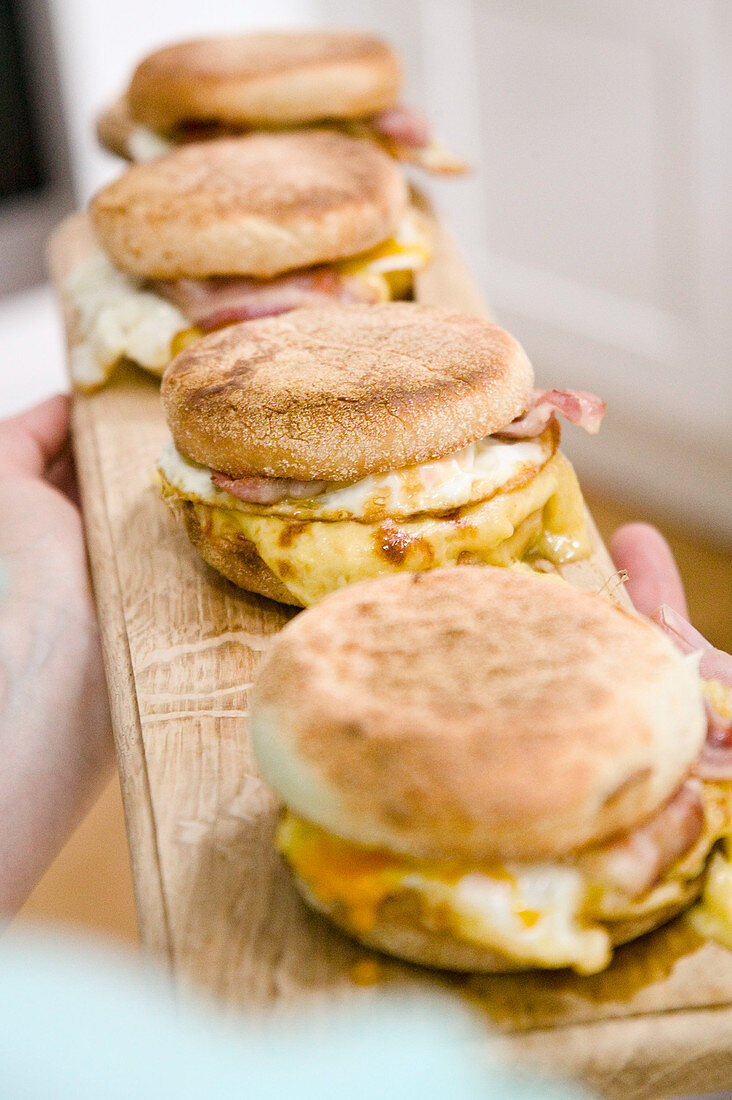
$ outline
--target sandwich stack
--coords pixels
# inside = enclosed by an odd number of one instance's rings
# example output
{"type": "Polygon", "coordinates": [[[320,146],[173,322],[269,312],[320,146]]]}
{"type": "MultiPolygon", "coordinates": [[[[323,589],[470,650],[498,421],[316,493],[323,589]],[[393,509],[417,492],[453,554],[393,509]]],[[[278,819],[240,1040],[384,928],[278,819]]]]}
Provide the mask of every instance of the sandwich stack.
{"type": "MultiPolygon", "coordinates": [[[[279,811],[255,766],[247,723],[252,681],[275,636],[294,614],[293,608],[236,587],[205,565],[161,501],[152,473],[169,436],[156,378],[131,364],[126,346],[111,359],[117,367],[108,387],[75,397],[75,438],[96,597],[99,610],[127,820],[141,936],[145,947],[168,962],[178,982],[206,987],[225,1003],[250,1005],[317,997],[358,995],[359,965],[373,956],[304,907],[273,844],[279,811]]],[[[547,1067],[582,1075],[610,1095],[638,1097],[724,1084],[729,1068],[732,955],[712,942],[703,943],[677,921],[619,951],[608,970],[587,977],[568,970],[454,980],[379,957],[377,973],[387,983],[438,989],[449,998],[477,1000],[491,1021],[504,1029],[508,1048],[547,1067]]],[[[418,305],[484,313],[480,295],[445,230],[419,199],[420,216],[430,221],[432,263],[414,274],[414,297],[418,305]]],[[[110,261],[125,256],[126,278],[264,278],[261,270],[213,272],[187,264],[194,250],[193,234],[185,230],[186,267],[135,268],[142,240],[111,226],[120,207],[97,205],[95,223],[110,261]]],[[[76,217],[60,228],[51,246],[51,264],[66,317],[70,345],[78,345],[80,312],[69,292],[69,277],[101,248],[85,217],[76,217]]],[[[557,568],[573,584],[627,603],[610,561],[590,522],[591,556],[557,568]]],[[[395,184],[389,216],[370,229],[374,242],[349,243],[340,254],[297,256],[289,271],[365,252],[392,236],[404,201],[395,184]]],[[[181,310],[186,324],[171,320],[167,344],[181,331],[184,351],[192,356],[202,335],[195,318],[181,310]]],[[[167,135],[191,136],[194,120],[188,107],[184,119],[167,114],[160,124],[167,135]]],[[[154,127],[156,120],[142,108],[144,81],[124,104],[154,127]]],[[[349,132],[316,134],[328,144],[355,140],[349,132]]],[[[395,103],[394,91],[388,104],[365,107],[359,124],[395,103]]],[[[302,135],[267,134],[261,140],[302,140],[302,135]]],[[[196,145],[164,156],[187,157],[196,145]]],[[[235,127],[262,125],[252,117],[235,127]]],[[[226,329],[203,340],[223,340],[226,329]]],[[[152,231],[153,246],[165,238],[152,231]]]]}

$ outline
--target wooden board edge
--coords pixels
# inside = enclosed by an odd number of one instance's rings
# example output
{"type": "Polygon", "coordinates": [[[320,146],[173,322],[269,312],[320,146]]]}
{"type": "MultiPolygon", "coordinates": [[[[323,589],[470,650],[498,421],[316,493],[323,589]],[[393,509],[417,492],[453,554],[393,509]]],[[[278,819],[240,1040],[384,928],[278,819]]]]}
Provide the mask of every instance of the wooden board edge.
{"type": "Polygon", "coordinates": [[[533,1067],[540,1072],[579,1080],[609,1100],[658,1100],[662,1097],[732,1090],[732,1005],[720,1005],[711,1007],[648,1012],[614,1019],[553,1027],[503,1036],[499,1042],[500,1050],[523,1071],[533,1067]]]}
{"type": "MultiPolygon", "coordinates": [[[[138,926],[143,949],[161,957],[172,968],[172,945],[158,850],[154,816],[127,632],[97,447],[93,407],[84,395],[74,393],[72,404],[72,436],[82,502],[82,514],[89,553],[88,558],[96,606],[115,742],[131,865],[138,926]]],[[[69,347],[68,335],[72,320],[61,289],[64,278],[74,264],[87,253],[94,241],[86,215],[77,213],[64,220],[53,233],[47,245],[47,262],[66,329],[65,350],[68,361],[69,347]]]]}
{"type": "Polygon", "coordinates": [[[431,262],[423,269],[416,272],[414,278],[417,299],[425,298],[435,305],[472,313],[494,320],[483,293],[478,286],[464,259],[458,244],[439,216],[427,195],[413,186],[410,195],[412,204],[431,224],[433,253],[431,262]],[[450,288],[446,291],[444,285],[438,285],[440,267],[449,266],[453,272],[450,288]]]}
{"type": "Polygon", "coordinates": [[[138,923],[143,949],[163,958],[172,967],[172,945],[157,842],[157,836],[132,665],[118,575],[105,503],[105,490],[99,466],[92,412],[87,398],[75,394],[72,413],[75,458],[78,470],[83,471],[80,484],[85,532],[91,552],[89,556],[108,690],[133,875],[133,884],[138,923]]]}
{"type": "Polygon", "coordinates": [[[76,212],[65,218],[55,229],[48,239],[46,247],[46,261],[59,305],[66,321],[68,313],[61,291],[61,285],[65,277],[77,262],[87,256],[96,243],[88,215],[83,212],[76,212]]]}

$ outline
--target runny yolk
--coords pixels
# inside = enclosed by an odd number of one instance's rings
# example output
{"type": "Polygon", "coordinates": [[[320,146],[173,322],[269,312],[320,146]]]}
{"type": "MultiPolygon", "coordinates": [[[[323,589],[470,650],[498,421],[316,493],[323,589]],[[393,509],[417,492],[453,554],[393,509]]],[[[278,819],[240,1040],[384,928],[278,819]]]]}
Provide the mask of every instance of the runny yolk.
{"type": "MultiPolygon", "coordinates": [[[[278,834],[278,847],[283,851],[296,874],[306,882],[323,905],[340,904],[347,908],[348,920],[354,931],[364,933],[374,929],[380,905],[401,886],[404,877],[416,868],[408,861],[383,850],[362,847],[343,840],[288,813],[282,820],[278,834]]],[[[451,886],[468,872],[464,866],[432,865],[429,872],[451,886]]],[[[491,864],[479,869],[486,876],[509,884],[514,895],[518,885],[515,876],[500,864],[491,864]]],[[[531,909],[516,909],[516,915],[526,927],[531,927],[541,918],[541,913],[531,909]]]]}
{"type": "Polygon", "coordinates": [[[347,901],[350,921],[354,930],[365,933],[374,927],[379,906],[399,882],[401,875],[399,866],[390,854],[378,850],[362,848],[320,834],[305,836],[300,841],[289,834],[285,843],[281,829],[279,846],[286,850],[288,859],[296,873],[309,884],[321,902],[328,904],[347,901]]]}

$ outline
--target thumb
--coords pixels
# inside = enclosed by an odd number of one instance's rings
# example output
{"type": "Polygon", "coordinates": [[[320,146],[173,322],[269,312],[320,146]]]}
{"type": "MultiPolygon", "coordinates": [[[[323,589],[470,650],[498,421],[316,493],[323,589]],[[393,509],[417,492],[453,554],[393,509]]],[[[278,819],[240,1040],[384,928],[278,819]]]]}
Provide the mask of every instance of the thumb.
{"type": "Polygon", "coordinates": [[[682,582],[670,548],[661,534],[655,527],[645,523],[629,523],[616,531],[610,542],[610,553],[617,568],[626,571],[628,577],[626,590],[637,610],[648,617],[662,605],[668,605],[685,618],[688,613],[682,582]]]}
{"type": "Polygon", "coordinates": [[[69,433],[70,409],[70,398],[66,395],[59,394],[44,401],[19,415],[0,422],[0,469],[41,477],[62,449],[69,433]]]}

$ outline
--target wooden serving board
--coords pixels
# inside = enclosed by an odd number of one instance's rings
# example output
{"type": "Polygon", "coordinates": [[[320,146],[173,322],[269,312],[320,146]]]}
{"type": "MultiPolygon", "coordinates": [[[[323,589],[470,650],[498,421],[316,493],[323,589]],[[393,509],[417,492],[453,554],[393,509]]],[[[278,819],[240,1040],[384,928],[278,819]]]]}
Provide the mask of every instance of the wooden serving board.
{"type": "MultiPolygon", "coordinates": [[[[476,1008],[488,1034],[500,1032],[508,1053],[550,1069],[578,1075],[608,1095],[626,1100],[723,1087],[732,1081],[732,954],[714,944],[701,944],[681,920],[618,951],[607,972],[584,979],[566,971],[476,978],[444,977],[370,954],[304,908],[271,844],[277,808],[256,774],[247,733],[247,693],[270,639],[295,612],[237,589],[205,566],[160,499],[152,471],[166,432],[156,380],[129,365],[118,370],[110,387],[74,401],[75,442],[94,586],[99,615],[127,823],[141,940],[145,948],[167,962],[177,983],[203,988],[231,1007],[374,995],[355,983],[355,963],[377,957],[381,986],[437,990],[451,1004],[476,1008]]],[[[420,301],[485,312],[482,298],[445,229],[436,222],[436,256],[416,290],[420,301]]],[[[51,243],[51,265],[71,339],[74,324],[60,290],[63,276],[94,247],[88,223],[81,214],[62,224],[51,243]]],[[[612,564],[595,531],[593,558],[563,571],[568,580],[594,590],[617,585],[612,564]]]]}

